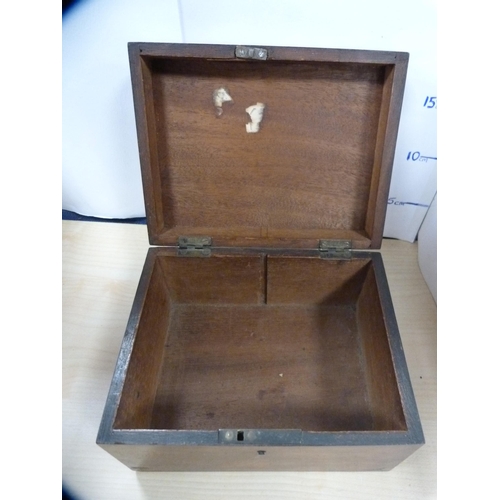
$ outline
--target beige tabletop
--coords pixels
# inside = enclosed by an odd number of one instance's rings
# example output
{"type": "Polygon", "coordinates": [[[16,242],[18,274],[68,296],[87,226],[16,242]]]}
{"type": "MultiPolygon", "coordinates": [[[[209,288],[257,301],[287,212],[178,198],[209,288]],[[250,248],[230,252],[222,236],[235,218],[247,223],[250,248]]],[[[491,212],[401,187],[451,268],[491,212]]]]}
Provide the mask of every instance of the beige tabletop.
{"type": "Polygon", "coordinates": [[[62,469],[63,484],[78,500],[163,498],[182,499],[238,499],[242,498],[279,499],[320,498],[365,499],[424,499],[436,497],[436,306],[420,272],[417,261],[417,245],[395,240],[383,240],[382,252],[408,366],[427,444],[390,472],[317,472],[297,473],[249,472],[151,473],[131,471],[95,444],[98,429],[118,353],[149,244],[146,226],[97,222],[63,221],[63,306],[62,469]]]}

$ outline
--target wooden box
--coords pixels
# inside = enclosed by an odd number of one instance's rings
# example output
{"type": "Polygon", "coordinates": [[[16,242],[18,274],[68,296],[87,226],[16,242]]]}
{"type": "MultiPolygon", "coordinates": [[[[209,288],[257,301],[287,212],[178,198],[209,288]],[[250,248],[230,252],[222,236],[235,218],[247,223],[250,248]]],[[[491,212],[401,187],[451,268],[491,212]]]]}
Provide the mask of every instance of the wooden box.
{"type": "Polygon", "coordinates": [[[154,247],[149,250],[118,359],[97,440],[98,444],[133,470],[386,470],[395,466],[425,443],[381,256],[371,249],[380,248],[408,60],[407,53],[299,48],[130,43],[129,50],[139,146],[150,242],[154,247]]]}

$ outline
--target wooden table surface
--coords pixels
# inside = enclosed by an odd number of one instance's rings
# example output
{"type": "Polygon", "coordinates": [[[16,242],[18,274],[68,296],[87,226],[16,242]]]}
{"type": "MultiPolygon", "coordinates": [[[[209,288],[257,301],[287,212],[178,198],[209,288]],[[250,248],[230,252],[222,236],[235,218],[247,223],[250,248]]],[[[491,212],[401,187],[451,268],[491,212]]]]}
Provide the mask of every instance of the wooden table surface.
{"type": "Polygon", "coordinates": [[[191,473],[138,473],[131,471],[95,444],[97,432],[118,353],[134,296],[149,245],[146,226],[97,222],[63,221],[63,332],[62,471],[63,485],[78,500],[111,499],[241,499],[257,498],[264,499],[334,498],[351,499],[424,499],[436,497],[436,306],[420,272],[417,261],[417,245],[395,240],[383,240],[382,253],[413,386],[427,444],[390,472],[322,472],[294,473],[255,472],[191,473]]]}

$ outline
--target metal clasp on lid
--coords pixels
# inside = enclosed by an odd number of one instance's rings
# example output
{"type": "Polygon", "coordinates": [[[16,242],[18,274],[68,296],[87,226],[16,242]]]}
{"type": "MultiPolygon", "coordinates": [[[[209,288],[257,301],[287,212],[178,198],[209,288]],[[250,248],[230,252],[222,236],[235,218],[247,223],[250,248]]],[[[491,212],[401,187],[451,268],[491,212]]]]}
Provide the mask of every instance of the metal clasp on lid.
{"type": "Polygon", "coordinates": [[[250,59],[262,60],[266,60],[268,56],[268,52],[267,49],[255,47],[236,46],[235,51],[235,55],[237,58],[250,59]]]}

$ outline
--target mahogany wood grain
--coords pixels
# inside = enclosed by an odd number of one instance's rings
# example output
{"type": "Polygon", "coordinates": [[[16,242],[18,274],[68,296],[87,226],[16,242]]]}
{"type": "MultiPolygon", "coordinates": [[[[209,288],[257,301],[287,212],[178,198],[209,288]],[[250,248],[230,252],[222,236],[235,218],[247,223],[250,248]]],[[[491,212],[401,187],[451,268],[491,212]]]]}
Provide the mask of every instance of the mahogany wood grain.
{"type": "Polygon", "coordinates": [[[157,379],[161,368],[162,358],[162,350],[158,348],[164,344],[170,313],[171,303],[166,284],[159,267],[159,261],[155,263],[145,298],[144,305],[127,368],[127,373],[115,419],[114,427],[141,428],[147,428],[150,424],[154,407],[157,379]]]}
{"type": "Polygon", "coordinates": [[[114,425],[115,429],[213,430],[224,428],[276,429],[296,429],[319,432],[401,430],[406,429],[371,259],[333,260],[307,257],[251,255],[214,255],[209,258],[182,258],[156,251],[155,261],[139,329],[132,349],[123,391],[114,425]]]}
{"type": "Polygon", "coordinates": [[[162,257],[158,259],[162,268],[165,282],[171,299],[175,304],[189,304],[193,303],[229,305],[234,304],[258,304],[264,302],[266,293],[265,255],[251,255],[239,256],[214,254],[211,258],[179,258],[175,255],[162,257]]]}
{"type": "Polygon", "coordinates": [[[408,54],[372,52],[268,47],[270,58],[266,61],[243,60],[234,58],[234,47],[221,46],[130,44],[129,48],[143,180],[151,244],[174,245],[179,236],[194,234],[212,236],[218,246],[316,247],[319,239],[352,238],[354,248],[380,248],[408,54]],[[266,105],[259,133],[247,134],[245,127],[250,118],[244,109],[258,101],[266,105]],[[226,88],[234,101],[223,105],[221,116],[216,113],[212,94],[219,88],[226,88]]]}
{"type": "MultiPolygon", "coordinates": [[[[410,444],[397,447],[391,446],[352,446],[318,447],[226,447],[204,446],[189,447],[177,446],[168,447],[131,445],[102,446],[135,471],[212,471],[216,470],[231,471],[243,471],[249,474],[253,471],[368,471],[386,471],[392,469],[420,447],[410,444]]],[[[259,475],[256,479],[261,482],[265,476],[259,475]]],[[[279,491],[276,496],[280,498],[284,491],[279,491]]],[[[367,479],[360,477],[359,482],[367,479]]],[[[337,474],[336,481],[340,480],[337,474]]]]}
{"type": "Polygon", "coordinates": [[[393,361],[387,338],[387,328],[384,322],[384,314],[378,291],[373,268],[369,268],[360,294],[357,302],[356,317],[365,364],[366,377],[374,428],[381,429],[398,429],[402,430],[407,428],[395,376],[393,361]]]}
{"type": "Polygon", "coordinates": [[[353,261],[328,259],[320,259],[312,257],[281,257],[269,256],[267,267],[268,288],[267,299],[268,304],[304,304],[325,306],[343,304],[354,304],[359,294],[371,259],[357,259],[353,261]]]}
{"type": "Polygon", "coordinates": [[[364,361],[360,356],[354,306],[342,306],[250,305],[233,307],[179,305],[174,310],[165,350],[162,375],[159,380],[151,428],[165,429],[217,430],[221,428],[274,429],[298,429],[313,431],[371,430],[372,422],[364,372],[364,361]]]}

